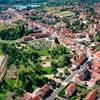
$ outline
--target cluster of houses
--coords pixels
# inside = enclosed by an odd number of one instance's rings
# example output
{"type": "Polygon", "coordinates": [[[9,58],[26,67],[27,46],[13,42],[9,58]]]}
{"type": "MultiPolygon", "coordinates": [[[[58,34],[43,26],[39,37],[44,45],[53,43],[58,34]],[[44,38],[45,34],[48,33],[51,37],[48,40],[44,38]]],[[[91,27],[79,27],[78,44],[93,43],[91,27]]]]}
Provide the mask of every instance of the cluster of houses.
{"type": "MultiPolygon", "coordinates": [[[[66,87],[65,92],[65,97],[68,98],[72,96],[75,92],[77,88],[77,84],[75,83],[71,83],[66,87]]],[[[97,96],[97,91],[95,89],[91,91],[87,94],[86,95],[84,98],[86,98],[83,100],[95,100],[97,96]]]]}
{"type": "Polygon", "coordinates": [[[22,100],[41,100],[48,94],[49,94],[52,89],[53,88],[49,85],[47,84],[46,83],[43,87],[37,90],[32,93],[25,93],[23,97],[22,96],[22,100]]]}

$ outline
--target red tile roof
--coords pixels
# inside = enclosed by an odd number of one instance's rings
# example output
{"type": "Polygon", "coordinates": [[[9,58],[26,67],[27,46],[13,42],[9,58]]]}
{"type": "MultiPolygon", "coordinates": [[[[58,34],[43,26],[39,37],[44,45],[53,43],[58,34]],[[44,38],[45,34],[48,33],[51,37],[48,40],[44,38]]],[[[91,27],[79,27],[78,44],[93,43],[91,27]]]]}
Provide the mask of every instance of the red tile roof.
{"type": "Polygon", "coordinates": [[[100,68],[100,61],[93,61],[92,64],[94,67],[99,68],[100,68]]]}
{"type": "Polygon", "coordinates": [[[86,100],[95,100],[97,95],[97,91],[96,90],[92,90],[94,91],[89,92],[89,95],[88,93],[85,99],[86,100]]]}
{"type": "Polygon", "coordinates": [[[35,93],[41,97],[45,95],[50,89],[50,86],[46,84],[47,85],[45,85],[38,91],[35,93]]]}
{"type": "Polygon", "coordinates": [[[62,43],[67,44],[65,45],[69,45],[73,44],[73,40],[70,38],[66,38],[68,37],[62,39],[62,43]]]}
{"type": "Polygon", "coordinates": [[[46,92],[50,90],[50,88],[47,84],[45,85],[41,88],[42,91],[46,93],[46,92]]]}
{"type": "Polygon", "coordinates": [[[96,28],[98,32],[99,31],[100,33],[100,24],[96,24],[96,28]]]}
{"type": "Polygon", "coordinates": [[[87,58],[86,55],[83,54],[73,63],[79,65],[87,58]]]}
{"type": "Polygon", "coordinates": [[[24,100],[40,100],[40,97],[37,95],[30,93],[25,93],[23,98],[21,99],[24,100]]]}
{"type": "Polygon", "coordinates": [[[66,89],[65,92],[65,96],[68,97],[72,96],[76,89],[76,84],[74,83],[70,83],[66,89]]]}
{"type": "Polygon", "coordinates": [[[97,51],[94,55],[99,58],[100,58],[100,51],[97,51]]]}
{"type": "Polygon", "coordinates": [[[68,36],[73,36],[74,35],[70,30],[66,29],[64,29],[62,33],[61,34],[61,35],[68,36]]]}

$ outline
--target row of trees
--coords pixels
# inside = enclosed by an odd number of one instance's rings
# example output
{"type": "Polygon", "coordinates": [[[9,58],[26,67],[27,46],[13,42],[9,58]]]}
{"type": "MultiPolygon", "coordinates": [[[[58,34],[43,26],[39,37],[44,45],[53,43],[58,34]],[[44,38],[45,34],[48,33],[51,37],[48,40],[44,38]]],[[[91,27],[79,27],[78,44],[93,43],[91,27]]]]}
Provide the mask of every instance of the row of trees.
{"type": "Polygon", "coordinates": [[[62,0],[64,1],[60,0],[49,0],[47,4],[50,6],[54,6],[67,5],[65,4],[69,5],[67,4],[71,5],[69,4],[74,5],[76,3],[82,4],[86,3],[93,4],[95,2],[99,2],[99,0],[62,0]]]}
{"type": "Polygon", "coordinates": [[[30,34],[34,31],[33,30],[29,30],[25,28],[25,24],[26,24],[24,21],[20,20],[17,21],[11,24],[6,24],[5,22],[4,26],[3,24],[4,28],[0,29],[0,38],[4,40],[14,40],[22,37],[23,36],[30,34]]]}
{"type": "Polygon", "coordinates": [[[0,35],[1,39],[6,40],[14,40],[21,37],[25,34],[25,30],[24,23],[21,21],[17,22],[16,22],[9,25],[5,23],[4,26],[5,27],[0,30],[0,35]]]}
{"type": "Polygon", "coordinates": [[[100,32],[97,32],[96,38],[95,36],[97,42],[100,42],[100,32]]]}

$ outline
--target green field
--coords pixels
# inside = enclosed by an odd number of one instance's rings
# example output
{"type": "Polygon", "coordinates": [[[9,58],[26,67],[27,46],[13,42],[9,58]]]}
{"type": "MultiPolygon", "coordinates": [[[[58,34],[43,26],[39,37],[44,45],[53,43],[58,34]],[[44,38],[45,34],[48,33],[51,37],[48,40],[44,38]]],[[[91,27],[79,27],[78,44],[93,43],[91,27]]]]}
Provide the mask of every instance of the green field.
{"type": "Polygon", "coordinates": [[[60,12],[61,7],[45,7],[45,11],[48,11],[46,12],[54,14],[60,12]]]}
{"type": "Polygon", "coordinates": [[[57,13],[54,15],[61,16],[66,16],[66,17],[70,16],[74,16],[76,14],[70,11],[63,11],[58,13],[57,13]]]}
{"type": "Polygon", "coordinates": [[[16,80],[9,79],[7,80],[6,81],[9,87],[11,87],[15,85],[16,80]]]}
{"type": "Polygon", "coordinates": [[[45,11],[48,11],[46,12],[51,13],[58,16],[74,16],[76,14],[74,12],[68,11],[61,11],[61,8],[63,7],[45,7],[45,11]]]}
{"type": "Polygon", "coordinates": [[[52,67],[44,67],[46,68],[42,68],[42,71],[46,72],[48,74],[52,74],[52,67]]]}

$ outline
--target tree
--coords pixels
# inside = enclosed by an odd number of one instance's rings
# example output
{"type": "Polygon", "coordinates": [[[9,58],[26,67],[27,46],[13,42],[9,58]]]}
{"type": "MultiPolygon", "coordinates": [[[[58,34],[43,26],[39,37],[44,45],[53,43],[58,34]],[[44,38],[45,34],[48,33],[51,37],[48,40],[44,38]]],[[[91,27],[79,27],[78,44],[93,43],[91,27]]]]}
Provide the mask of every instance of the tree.
{"type": "Polygon", "coordinates": [[[58,62],[57,61],[53,61],[52,60],[51,65],[53,68],[57,68],[58,66],[58,62]]]}
{"type": "Polygon", "coordinates": [[[98,85],[100,85],[100,80],[99,80],[95,83],[98,85]]]}
{"type": "Polygon", "coordinates": [[[97,42],[100,42],[100,32],[97,32],[96,38],[95,36],[97,42]]]}
{"type": "Polygon", "coordinates": [[[52,71],[54,75],[55,74],[57,73],[57,68],[56,67],[52,67],[52,71]]]}
{"type": "Polygon", "coordinates": [[[36,63],[34,67],[33,68],[35,73],[39,75],[41,75],[43,73],[42,70],[42,65],[41,67],[40,63],[36,63]]]}
{"type": "Polygon", "coordinates": [[[59,56],[60,55],[69,54],[69,49],[62,45],[58,44],[57,45],[57,46],[52,48],[49,52],[50,52],[51,56],[55,58],[59,56]]]}

